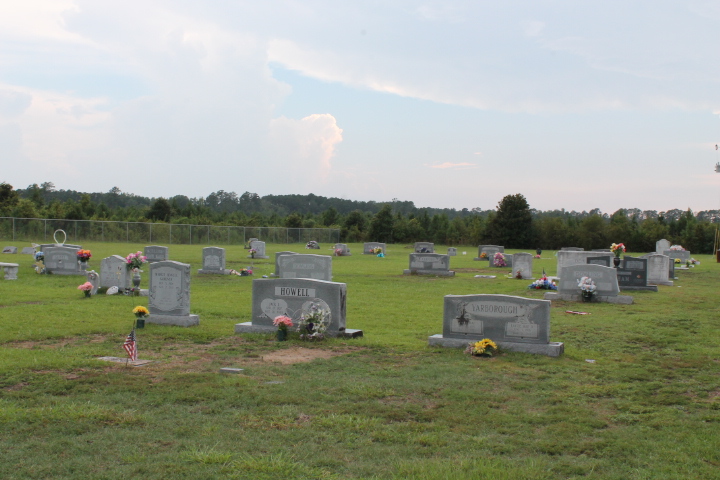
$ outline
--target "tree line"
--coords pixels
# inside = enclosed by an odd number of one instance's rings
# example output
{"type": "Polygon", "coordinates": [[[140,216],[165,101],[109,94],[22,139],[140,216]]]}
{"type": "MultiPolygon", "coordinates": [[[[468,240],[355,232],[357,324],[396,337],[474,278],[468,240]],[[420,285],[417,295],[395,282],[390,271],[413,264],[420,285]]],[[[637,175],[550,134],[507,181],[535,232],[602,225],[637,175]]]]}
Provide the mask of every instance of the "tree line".
{"type": "Polygon", "coordinates": [[[140,222],[161,222],[183,224],[303,228],[339,228],[343,242],[377,241],[391,243],[411,243],[417,241],[428,241],[446,245],[468,245],[495,244],[513,248],[553,250],[568,246],[582,247],[586,249],[608,248],[611,243],[625,243],[632,252],[654,252],[656,240],[663,238],[697,253],[712,253],[720,216],[720,210],[710,210],[694,213],[677,209],[661,212],[636,209],[620,209],[610,215],[597,209],[581,212],[561,210],[543,211],[531,209],[523,194],[506,195],[494,210],[417,208],[412,201],[365,202],[313,195],[272,195],[262,196],[249,192],[241,194],[220,190],[205,197],[195,198],[179,195],[169,198],[149,198],[123,192],[116,187],[105,193],[90,193],[56,189],[51,181],[17,190],[7,183],[0,183],[0,216],[23,218],[45,218],[79,220],[106,220],[140,222]]]}

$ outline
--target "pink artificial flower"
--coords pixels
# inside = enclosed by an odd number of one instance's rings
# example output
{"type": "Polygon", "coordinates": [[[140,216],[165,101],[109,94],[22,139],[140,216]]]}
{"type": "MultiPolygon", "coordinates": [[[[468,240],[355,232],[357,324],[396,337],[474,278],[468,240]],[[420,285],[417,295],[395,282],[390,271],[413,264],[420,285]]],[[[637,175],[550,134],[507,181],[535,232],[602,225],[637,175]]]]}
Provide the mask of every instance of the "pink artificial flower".
{"type": "Polygon", "coordinates": [[[292,319],[290,317],[283,315],[275,317],[273,323],[275,326],[279,326],[292,327],[293,325],[292,319]]]}

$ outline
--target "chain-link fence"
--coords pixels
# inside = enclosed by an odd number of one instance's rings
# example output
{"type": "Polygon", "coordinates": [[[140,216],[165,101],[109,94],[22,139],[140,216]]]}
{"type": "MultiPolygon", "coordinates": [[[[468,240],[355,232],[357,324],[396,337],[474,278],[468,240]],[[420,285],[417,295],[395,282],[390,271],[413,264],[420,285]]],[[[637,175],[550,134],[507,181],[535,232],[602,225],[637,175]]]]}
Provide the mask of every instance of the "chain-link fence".
{"type": "Polygon", "coordinates": [[[251,227],[154,223],[86,220],[70,220],[0,217],[0,239],[7,240],[46,243],[52,241],[55,230],[63,230],[67,235],[67,243],[77,243],[85,241],[128,243],[220,245],[245,244],[249,238],[256,238],[267,243],[306,243],[311,240],[323,243],[340,243],[340,229],[319,228],[251,227]]]}

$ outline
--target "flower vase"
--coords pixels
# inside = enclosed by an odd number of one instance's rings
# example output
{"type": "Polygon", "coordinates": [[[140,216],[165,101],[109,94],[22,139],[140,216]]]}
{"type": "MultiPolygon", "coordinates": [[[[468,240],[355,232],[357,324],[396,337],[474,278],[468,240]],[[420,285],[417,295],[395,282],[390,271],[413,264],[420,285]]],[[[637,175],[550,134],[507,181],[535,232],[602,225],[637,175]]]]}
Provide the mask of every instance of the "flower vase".
{"type": "Polygon", "coordinates": [[[136,289],[138,289],[140,285],[141,281],[141,277],[139,272],[134,272],[132,279],[133,288],[136,289]]]}
{"type": "Polygon", "coordinates": [[[592,300],[593,294],[589,292],[583,292],[582,294],[582,298],[583,302],[591,302],[592,300]]]}
{"type": "Polygon", "coordinates": [[[613,263],[615,268],[618,268],[621,262],[621,260],[619,256],[615,256],[613,259],[613,263]]]}
{"type": "Polygon", "coordinates": [[[85,290],[84,292],[85,298],[90,298],[91,296],[92,295],[90,290],[85,290]]]}
{"type": "Polygon", "coordinates": [[[80,271],[84,271],[83,272],[87,271],[87,262],[82,261],[78,261],[79,265],[80,271]]]}
{"type": "Polygon", "coordinates": [[[277,332],[277,341],[286,341],[287,339],[287,333],[288,333],[287,329],[278,329],[277,332]]]}
{"type": "Polygon", "coordinates": [[[141,329],[144,328],[145,324],[145,319],[143,318],[137,318],[136,323],[136,327],[137,329],[141,329]]]}

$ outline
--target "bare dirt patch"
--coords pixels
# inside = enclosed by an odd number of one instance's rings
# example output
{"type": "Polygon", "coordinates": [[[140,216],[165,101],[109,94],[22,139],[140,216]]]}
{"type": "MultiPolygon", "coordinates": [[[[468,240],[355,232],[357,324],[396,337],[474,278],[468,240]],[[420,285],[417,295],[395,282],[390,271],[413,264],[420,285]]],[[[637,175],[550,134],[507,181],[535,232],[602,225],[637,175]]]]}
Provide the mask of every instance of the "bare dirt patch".
{"type": "Polygon", "coordinates": [[[317,349],[312,349],[300,347],[291,347],[293,348],[284,349],[261,355],[261,361],[268,362],[279,363],[285,365],[300,363],[307,363],[319,358],[325,359],[349,353],[348,351],[337,351],[317,349]]]}

